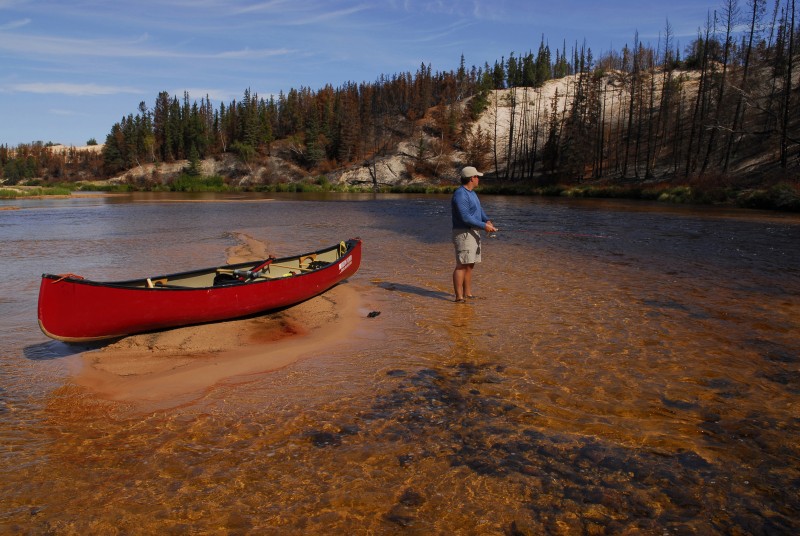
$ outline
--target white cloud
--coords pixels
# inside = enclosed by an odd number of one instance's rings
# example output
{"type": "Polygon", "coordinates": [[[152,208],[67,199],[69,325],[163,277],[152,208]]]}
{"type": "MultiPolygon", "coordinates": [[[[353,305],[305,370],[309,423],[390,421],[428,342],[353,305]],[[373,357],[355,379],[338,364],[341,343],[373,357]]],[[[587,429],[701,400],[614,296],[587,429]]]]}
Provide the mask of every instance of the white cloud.
{"type": "Polygon", "coordinates": [[[138,89],[129,87],[113,86],[106,86],[95,84],[76,84],[56,82],[57,83],[39,82],[37,83],[26,83],[14,84],[7,87],[7,90],[13,92],[43,94],[59,94],[73,96],[86,96],[111,95],[125,93],[143,93],[138,89]]]}

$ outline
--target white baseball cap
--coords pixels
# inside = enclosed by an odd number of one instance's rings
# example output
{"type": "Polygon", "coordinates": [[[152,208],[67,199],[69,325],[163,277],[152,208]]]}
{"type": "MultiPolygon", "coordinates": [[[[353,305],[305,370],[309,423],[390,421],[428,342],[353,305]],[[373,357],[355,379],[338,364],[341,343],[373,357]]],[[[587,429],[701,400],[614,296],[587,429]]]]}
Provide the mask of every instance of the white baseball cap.
{"type": "Polygon", "coordinates": [[[475,167],[471,166],[466,166],[461,171],[461,177],[466,178],[471,178],[475,176],[483,176],[483,173],[479,172],[475,167]]]}

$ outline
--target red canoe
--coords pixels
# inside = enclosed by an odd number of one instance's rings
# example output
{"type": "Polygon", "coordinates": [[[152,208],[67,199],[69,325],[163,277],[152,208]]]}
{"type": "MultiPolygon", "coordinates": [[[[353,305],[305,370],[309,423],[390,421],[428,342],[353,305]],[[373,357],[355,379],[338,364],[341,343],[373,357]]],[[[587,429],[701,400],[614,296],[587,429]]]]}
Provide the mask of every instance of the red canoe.
{"type": "Polygon", "coordinates": [[[96,282],[74,275],[43,274],[39,293],[38,316],[40,328],[49,337],[68,342],[91,341],[187,325],[227,320],[291,306],[320,294],[357,272],[361,259],[361,239],[351,239],[325,249],[291,257],[253,261],[186,272],[120,282],[96,282]]]}

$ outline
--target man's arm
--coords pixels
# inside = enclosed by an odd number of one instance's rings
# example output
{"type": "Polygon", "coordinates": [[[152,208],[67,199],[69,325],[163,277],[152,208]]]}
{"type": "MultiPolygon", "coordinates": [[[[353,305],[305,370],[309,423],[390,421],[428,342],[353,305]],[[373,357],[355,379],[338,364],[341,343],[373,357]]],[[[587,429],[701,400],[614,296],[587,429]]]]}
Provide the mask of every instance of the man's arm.
{"type": "Polygon", "coordinates": [[[460,189],[455,192],[455,200],[456,208],[458,211],[462,221],[471,227],[482,229],[485,228],[484,222],[478,219],[474,213],[475,211],[471,210],[471,201],[469,195],[466,190],[460,189]]]}

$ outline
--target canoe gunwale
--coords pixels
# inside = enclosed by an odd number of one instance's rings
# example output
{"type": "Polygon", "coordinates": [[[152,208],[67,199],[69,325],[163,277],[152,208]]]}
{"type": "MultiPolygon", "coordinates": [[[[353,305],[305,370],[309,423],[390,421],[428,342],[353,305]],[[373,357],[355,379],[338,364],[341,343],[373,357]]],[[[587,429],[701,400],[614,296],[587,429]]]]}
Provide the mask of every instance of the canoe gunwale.
{"type": "MultiPolygon", "coordinates": [[[[199,287],[171,284],[160,285],[151,287],[143,286],[148,280],[171,279],[202,276],[223,271],[229,271],[240,270],[259,265],[268,259],[257,260],[217,266],[134,279],[115,281],[101,281],[84,278],[75,274],[61,274],[43,273],[41,277],[45,279],[53,279],[57,281],[67,281],[73,284],[82,284],[129,290],[158,291],[170,290],[185,291],[216,289],[222,287],[212,285],[199,287]]],[[[313,270],[308,270],[292,275],[293,278],[305,276],[328,269],[337,262],[350,254],[361,240],[356,238],[343,241],[347,246],[347,250],[335,260],[326,265],[313,270]]],[[[277,258],[271,263],[276,265],[315,255],[320,255],[334,250],[342,246],[338,244],[303,254],[277,258]]],[[[240,284],[252,285],[271,282],[278,278],[258,277],[240,284]]]]}
{"type": "Polygon", "coordinates": [[[290,307],[319,295],[349,278],[359,270],[361,259],[361,239],[353,238],[313,252],[273,259],[274,264],[293,263],[298,266],[278,266],[281,273],[245,281],[206,285],[221,270],[247,272],[267,261],[250,261],[181,272],[148,278],[105,282],[86,279],[74,274],[43,274],[39,290],[38,321],[41,331],[50,338],[72,343],[118,338],[138,333],[159,331],[185,326],[212,323],[257,315],[290,307]],[[304,259],[328,263],[309,270],[301,270],[304,259]],[[145,283],[159,283],[158,279],[174,280],[175,284],[149,286],[145,283]],[[194,285],[179,285],[182,281],[194,285]]]}

